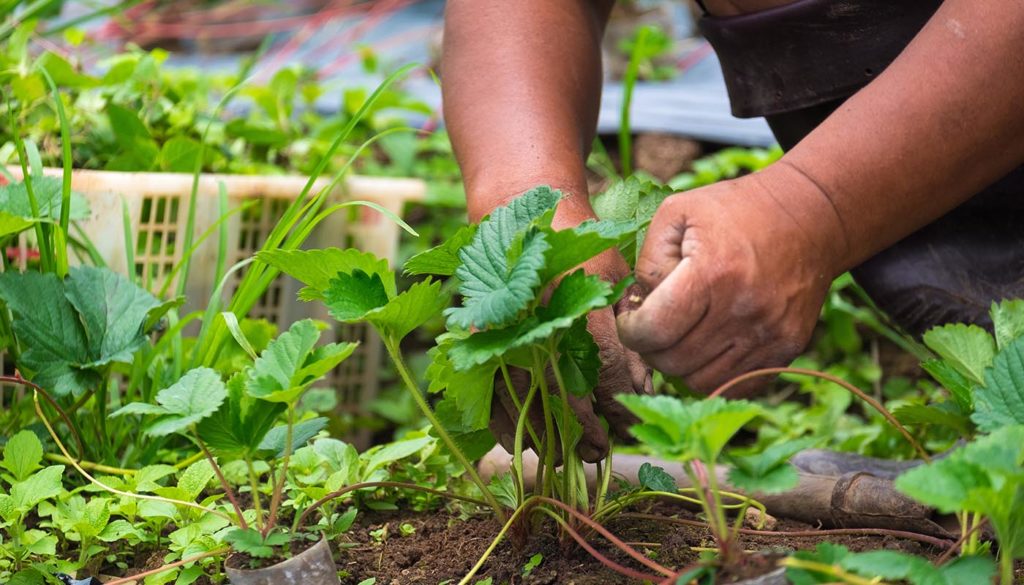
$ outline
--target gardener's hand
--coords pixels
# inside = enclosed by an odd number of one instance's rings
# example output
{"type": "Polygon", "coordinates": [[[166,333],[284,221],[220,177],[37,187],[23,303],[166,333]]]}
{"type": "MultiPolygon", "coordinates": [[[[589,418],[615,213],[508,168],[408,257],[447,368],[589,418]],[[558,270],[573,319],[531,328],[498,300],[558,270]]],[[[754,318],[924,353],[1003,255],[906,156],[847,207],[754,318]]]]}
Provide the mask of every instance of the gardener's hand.
{"type": "MultiPolygon", "coordinates": [[[[637,280],[648,294],[638,309],[618,316],[618,331],[623,344],[640,353],[655,369],[681,376],[693,390],[708,393],[735,376],[755,369],[787,365],[808,343],[826,294],[845,249],[842,226],[828,199],[783,164],[767,171],[666,198],[654,217],[636,267],[637,280]]],[[[756,383],[741,388],[749,393],[756,383]]]]}
{"type": "MultiPolygon", "coordinates": [[[[597,415],[604,416],[614,434],[622,438],[629,438],[628,428],[637,421],[614,397],[620,393],[651,393],[650,370],[638,354],[625,348],[619,340],[616,330],[616,313],[621,313],[631,297],[635,298],[635,291],[630,291],[617,307],[595,311],[588,316],[588,328],[599,347],[602,365],[597,386],[592,397],[568,397],[577,418],[583,427],[583,436],[577,448],[578,455],[587,462],[595,462],[606,456],[609,447],[608,434],[597,415]]],[[[492,429],[504,448],[512,453],[518,412],[503,380],[499,379],[496,384],[495,399],[492,403],[492,429]]],[[[629,274],[628,266],[617,252],[610,252],[596,258],[583,267],[590,273],[599,275],[613,283],[629,274]]],[[[529,387],[528,374],[521,370],[512,370],[512,380],[521,404],[529,387]]],[[[530,412],[530,421],[539,438],[544,435],[544,425],[540,400],[535,399],[530,412]]],[[[549,372],[548,385],[552,390],[558,387],[549,372]]],[[[534,447],[527,433],[524,437],[524,446],[534,447]]]]}

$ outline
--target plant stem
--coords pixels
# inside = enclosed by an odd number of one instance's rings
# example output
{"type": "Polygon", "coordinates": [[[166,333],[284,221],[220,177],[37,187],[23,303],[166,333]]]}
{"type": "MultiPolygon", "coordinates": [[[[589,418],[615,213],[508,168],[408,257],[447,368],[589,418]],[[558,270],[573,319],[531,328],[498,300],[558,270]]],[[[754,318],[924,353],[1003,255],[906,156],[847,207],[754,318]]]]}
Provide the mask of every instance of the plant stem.
{"type": "Polygon", "coordinates": [[[265,525],[259,489],[258,478],[252,460],[246,456],[245,461],[247,468],[254,506],[257,518],[257,524],[262,531],[265,525]]]}
{"type": "Polygon", "coordinates": [[[545,427],[544,471],[544,484],[541,488],[541,496],[552,496],[554,492],[553,485],[556,477],[555,470],[555,446],[554,442],[555,432],[550,403],[549,391],[544,370],[544,361],[540,359],[536,347],[532,351],[534,365],[531,376],[538,381],[545,427]]]}
{"type": "Polygon", "coordinates": [[[824,563],[806,560],[798,559],[794,557],[788,557],[781,560],[779,564],[786,567],[802,569],[821,573],[837,579],[842,583],[846,583],[850,585],[888,585],[888,583],[880,580],[864,578],[845,571],[838,566],[824,563]]]}
{"type": "Polygon", "coordinates": [[[211,453],[199,436],[194,425],[190,429],[194,438],[216,475],[224,491],[238,518],[239,527],[244,530],[248,530],[248,525],[240,506],[239,505],[233,489],[226,479],[220,467],[211,453]]]}
{"type": "MultiPolygon", "coordinates": [[[[582,502],[577,501],[577,494],[580,489],[579,472],[582,468],[582,463],[575,449],[576,445],[568,443],[568,430],[572,422],[572,413],[569,402],[567,389],[562,375],[554,358],[557,348],[553,339],[549,351],[549,358],[548,362],[554,374],[561,402],[562,430],[559,434],[562,444],[563,480],[563,501],[573,507],[585,511],[588,504],[589,497],[585,495],[582,502]]],[[[581,489],[586,490],[585,478],[581,489]]]]}
{"type": "Polygon", "coordinates": [[[1013,557],[1008,550],[1003,549],[999,553],[1000,577],[1000,585],[1014,585],[1014,574],[1013,557]]]}
{"type": "Polygon", "coordinates": [[[37,397],[41,394],[37,390],[34,394],[35,407],[37,414],[57,446],[73,467],[90,482],[108,492],[116,495],[138,499],[156,501],[189,507],[220,517],[231,522],[231,517],[227,514],[201,505],[196,503],[155,496],[134,493],[116,489],[101,482],[91,475],[83,468],[77,462],[70,454],[55,432],[50,422],[43,412],[37,397]]]}
{"type": "MultiPolygon", "coordinates": [[[[109,475],[132,476],[136,474],[137,470],[131,469],[119,468],[105,465],[88,461],[77,461],[82,468],[109,475]]],[[[73,460],[65,456],[51,453],[47,453],[43,456],[49,460],[59,463],[71,465],[73,460]]]]}
{"type": "Polygon", "coordinates": [[[510,528],[527,507],[533,498],[530,498],[514,510],[497,535],[468,573],[459,581],[458,585],[467,585],[502,541],[510,528]]]}
{"type": "Polygon", "coordinates": [[[631,579],[648,582],[660,581],[661,577],[648,574],[628,568],[607,558],[599,552],[591,545],[564,519],[554,512],[546,508],[540,507],[536,510],[550,517],[572,538],[588,553],[606,567],[631,579]]]}
{"type": "Polygon", "coordinates": [[[222,555],[230,551],[230,547],[224,547],[208,552],[199,554],[140,573],[106,582],[105,585],[126,585],[130,583],[135,583],[148,576],[157,574],[168,570],[204,559],[209,557],[222,555]]]}
{"type": "Polygon", "coordinates": [[[280,474],[273,488],[269,510],[269,516],[262,533],[264,538],[269,534],[276,524],[278,510],[285,486],[293,443],[294,419],[295,412],[293,404],[288,404],[288,419],[285,446],[285,453],[281,463],[280,474]]]}
{"type": "MultiPolygon", "coordinates": [[[[531,407],[539,386],[531,381],[531,386],[523,404],[519,409],[519,413],[514,440],[513,455],[513,469],[519,493],[519,503],[522,504],[526,499],[525,491],[526,493],[523,465],[523,438],[524,428],[532,428],[528,421],[528,414],[531,407]]],[[[535,439],[535,445],[538,450],[544,445],[538,440],[535,439]]],[[[538,470],[542,470],[544,466],[538,465],[538,470]]],[[[534,485],[538,485],[536,481],[534,485]]]]}
{"type": "Polygon", "coordinates": [[[736,377],[722,385],[709,395],[708,398],[718,397],[736,385],[751,379],[763,376],[784,374],[803,375],[823,379],[837,384],[867,403],[884,417],[912,446],[926,463],[931,463],[931,457],[923,447],[891,413],[879,402],[849,382],[831,374],[810,369],[786,367],[778,367],[755,370],[736,377]]]}
{"type": "Polygon", "coordinates": [[[451,437],[435,415],[414,380],[403,359],[397,344],[394,340],[386,339],[384,345],[402,379],[417,405],[437,433],[440,439],[464,468],[472,481],[476,484],[484,499],[492,509],[499,521],[504,521],[506,515],[500,504],[484,483],[476,469],[451,437]]]}

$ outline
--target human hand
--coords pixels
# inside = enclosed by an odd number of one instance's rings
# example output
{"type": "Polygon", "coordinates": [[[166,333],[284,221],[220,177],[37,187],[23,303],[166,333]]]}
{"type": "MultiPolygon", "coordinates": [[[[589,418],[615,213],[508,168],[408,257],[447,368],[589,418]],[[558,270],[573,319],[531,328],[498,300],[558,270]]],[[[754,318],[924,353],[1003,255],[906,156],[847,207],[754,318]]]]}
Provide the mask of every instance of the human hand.
{"type": "MultiPolygon", "coordinates": [[[[778,168],[666,198],[653,219],[636,266],[637,281],[648,293],[639,308],[618,316],[618,333],[625,346],[640,353],[655,369],[682,377],[692,389],[707,393],[736,376],[754,369],[787,365],[808,344],[831,280],[837,275],[845,247],[841,222],[825,196],[792,175],[793,169],[776,164],[778,168]]],[[[741,393],[756,388],[757,382],[740,387],[741,393]]]]}
{"type": "MultiPolygon", "coordinates": [[[[567,399],[583,429],[583,434],[576,451],[584,461],[595,462],[606,456],[609,448],[609,436],[599,417],[604,416],[612,433],[622,438],[629,438],[628,428],[637,421],[614,397],[622,393],[651,393],[651,372],[638,354],[625,348],[619,340],[616,328],[616,314],[628,309],[629,299],[635,297],[635,291],[631,289],[617,306],[594,311],[588,317],[588,328],[600,350],[601,366],[598,385],[591,396],[578,397],[571,395],[567,399]]],[[[492,402],[492,430],[506,451],[512,452],[519,411],[500,374],[495,385],[495,398],[492,402]]],[[[613,283],[628,275],[628,267],[618,253],[614,251],[601,255],[583,266],[587,272],[598,275],[613,283]]],[[[519,404],[523,401],[529,388],[529,374],[524,370],[510,369],[510,376],[519,404]]],[[[538,436],[542,438],[545,428],[540,400],[535,400],[530,409],[529,422],[538,436]]],[[[557,393],[554,377],[549,369],[547,377],[548,387],[557,393]]],[[[524,434],[524,445],[529,448],[535,448],[529,434],[524,434]]]]}

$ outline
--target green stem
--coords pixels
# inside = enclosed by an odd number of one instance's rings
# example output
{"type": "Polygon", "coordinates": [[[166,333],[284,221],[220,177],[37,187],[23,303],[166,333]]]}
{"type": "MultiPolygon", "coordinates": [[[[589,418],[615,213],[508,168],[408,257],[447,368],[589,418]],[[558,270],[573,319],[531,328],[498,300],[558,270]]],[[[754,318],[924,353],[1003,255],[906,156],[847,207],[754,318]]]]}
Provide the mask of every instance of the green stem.
{"type": "MultiPolygon", "coordinates": [[[[576,445],[571,444],[567,438],[569,428],[572,423],[572,411],[569,403],[568,394],[563,377],[554,358],[557,350],[553,339],[549,349],[549,358],[548,362],[553,371],[561,400],[562,428],[560,435],[562,444],[563,464],[563,501],[572,507],[585,511],[589,499],[584,496],[584,501],[579,502],[576,497],[580,488],[578,480],[579,472],[582,468],[582,463],[575,451],[576,445]]],[[[586,490],[585,479],[581,489],[586,490]]]]}
{"type": "Polygon", "coordinates": [[[470,478],[477,486],[485,500],[492,508],[499,521],[504,521],[505,513],[499,502],[487,487],[474,466],[468,459],[436,417],[413,378],[394,340],[386,339],[384,343],[386,349],[402,379],[417,405],[437,433],[441,440],[466,471],[470,478]]]}
{"type": "Polygon", "coordinates": [[[550,496],[554,494],[554,489],[553,485],[556,478],[555,467],[555,446],[554,442],[555,432],[550,403],[550,397],[544,370],[544,362],[539,357],[535,347],[532,352],[534,364],[531,376],[538,381],[541,398],[545,429],[544,465],[545,469],[543,486],[541,486],[541,496],[550,496]]]}
{"type": "MultiPolygon", "coordinates": [[[[13,114],[12,117],[12,129],[14,129],[13,137],[19,157],[20,164],[22,171],[22,177],[33,218],[41,220],[40,210],[35,193],[31,174],[28,167],[28,156],[24,142],[21,137],[17,126],[13,125],[13,114]]],[[[53,272],[53,262],[50,255],[51,249],[47,232],[43,223],[37,221],[34,225],[34,229],[37,236],[41,263],[43,272],[53,272]]]]}
{"type": "Polygon", "coordinates": [[[248,456],[245,460],[247,468],[253,502],[257,518],[257,524],[261,531],[265,525],[261,501],[260,497],[258,480],[252,460],[248,456]]]}
{"type": "Polygon", "coordinates": [[[1000,585],[1014,585],[1014,575],[1013,556],[1011,555],[1009,550],[1000,550],[999,558],[1000,570],[1000,585]]]}
{"type": "MultiPolygon", "coordinates": [[[[87,461],[79,461],[78,465],[85,469],[109,475],[128,476],[136,475],[137,470],[114,467],[87,461]]],[[[62,455],[48,453],[43,456],[49,460],[59,463],[70,465],[72,460],[62,455]]]]}
{"type": "MultiPolygon", "coordinates": [[[[523,436],[525,428],[533,428],[528,422],[528,413],[534,399],[539,386],[532,383],[528,392],[524,403],[519,409],[519,413],[514,440],[513,457],[513,470],[519,492],[519,499],[520,505],[526,498],[526,493],[524,473],[523,454],[523,436]]],[[[541,447],[542,443],[535,439],[535,444],[539,450],[541,447]]],[[[538,469],[542,469],[542,466],[538,465],[538,469]]]]}
{"type": "Polygon", "coordinates": [[[278,509],[282,498],[287,476],[291,453],[293,446],[294,434],[295,412],[294,405],[289,404],[288,409],[288,419],[285,446],[285,452],[280,469],[280,475],[277,479],[272,493],[269,511],[269,516],[262,533],[265,538],[275,526],[277,518],[278,509]]]}
{"type": "Polygon", "coordinates": [[[503,540],[508,531],[532,500],[532,497],[522,503],[512,514],[504,524],[498,534],[471,569],[463,578],[458,585],[467,585],[480,569],[496,548],[503,540]]]}

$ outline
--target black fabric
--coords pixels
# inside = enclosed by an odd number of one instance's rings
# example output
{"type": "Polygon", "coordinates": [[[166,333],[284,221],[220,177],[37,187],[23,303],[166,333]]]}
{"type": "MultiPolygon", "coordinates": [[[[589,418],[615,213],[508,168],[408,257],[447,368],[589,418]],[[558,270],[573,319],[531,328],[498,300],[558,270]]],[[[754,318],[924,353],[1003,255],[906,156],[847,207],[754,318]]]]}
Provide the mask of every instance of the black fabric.
{"type": "MultiPolygon", "coordinates": [[[[877,76],[925,24],[922,18],[940,2],[860,0],[800,0],[792,5],[744,16],[724,18],[704,17],[700,24],[719,54],[736,115],[763,115],[784,150],[791,149],[849,97],[871,80],[864,72],[868,67],[877,76]],[[863,17],[873,11],[878,16],[875,22],[863,17]],[[854,27],[845,35],[840,26],[854,27]]],[[[919,334],[936,325],[951,322],[966,322],[991,327],[988,310],[994,300],[1024,297],[1024,166],[988,187],[950,213],[880,253],[852,271],[857,282],[897,324],[912,334],[919,334]]],[[[884,136],[880,136],[878,148],[885,149],[884,136]]]]}
{"type": "Polygon", "coordinates": [[[699,22],[700,29],[717,53],[724,73],[733,113],[737,117],[757,117],[817,105],[848,96],[865,85],[891,63],[941,4],[941,0],[798,0],[789,4],[748,14],[724,17],[705,15],[699,22]]]}

